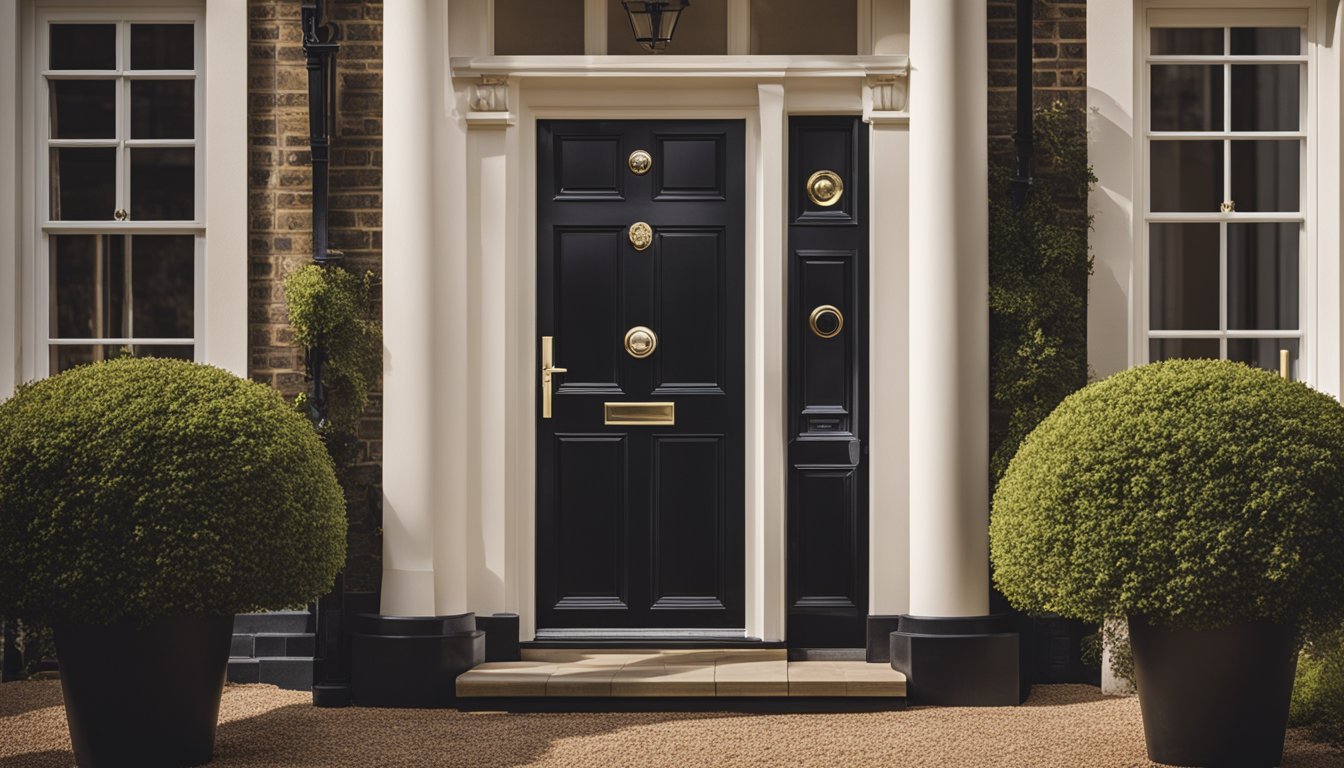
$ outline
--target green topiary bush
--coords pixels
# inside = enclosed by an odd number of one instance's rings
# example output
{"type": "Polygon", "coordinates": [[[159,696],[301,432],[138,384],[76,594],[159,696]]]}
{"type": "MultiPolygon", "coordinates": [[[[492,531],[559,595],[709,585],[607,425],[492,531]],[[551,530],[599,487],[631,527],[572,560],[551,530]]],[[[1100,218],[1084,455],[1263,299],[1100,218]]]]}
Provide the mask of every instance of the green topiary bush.
{"type": "Polygon", "coordinates": [[[1337,744],[1344,744],[1344,629],[1337,628],[1310,640],[1299,657],[1296,678],[1292,694],[1289,723],[1296,727],[1309,727],[1316,738],[1337,744]]]}
{"type": "Polygon", "coordinates": [[[0,614],[95,623],[193,613],[226,614],[297,606],[327,591],[345,556],[345,511],[330,459],[309,424],[272,389],[211,367],[187,362],[151,358],[118,360],[81,367],[24,387],[0,408],[0,614]]]}
{"type": "Polygon", "coordinates": [[[1093,384],[1066,398],[1024,441],[995,493],[991,523],[991,551],[997,586],[1016,607],[1032,612],[1049,611],[1094,622],[1109,616],[1142,615],[1157,624],[1203,629],[1253,619],[1323,624],[1334,623],[1344,609],[1344,410],[1333,398],[1270,373],[1233,362],[1178,360],[1134,368],[1093,384]]]}

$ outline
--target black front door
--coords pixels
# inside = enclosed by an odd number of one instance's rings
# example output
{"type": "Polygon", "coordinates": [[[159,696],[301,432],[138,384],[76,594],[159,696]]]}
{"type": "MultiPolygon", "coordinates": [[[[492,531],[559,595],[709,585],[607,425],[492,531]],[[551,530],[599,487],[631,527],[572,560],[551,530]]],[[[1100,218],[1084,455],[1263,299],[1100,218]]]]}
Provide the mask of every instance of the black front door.
{"type": "Polygon", "coordinates": [[[538,121],[538,212],[537,591],[539,636],[549,630],[582,629],[647,632],[683,629],[741,629],[744,625],[744,306],[744,127],[741,121],[538,121]],[[565,369],[552,374],[549,415],[542,366],[565,369]]]}

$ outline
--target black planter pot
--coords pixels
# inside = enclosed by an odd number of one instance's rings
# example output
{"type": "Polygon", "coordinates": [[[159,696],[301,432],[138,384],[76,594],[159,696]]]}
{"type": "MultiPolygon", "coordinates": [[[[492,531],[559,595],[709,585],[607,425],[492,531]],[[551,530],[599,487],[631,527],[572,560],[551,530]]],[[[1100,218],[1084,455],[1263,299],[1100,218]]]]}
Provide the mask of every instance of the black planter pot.
{"type": "Polygon", "coordinates": [[[1142,618],[1129,617],[1129,631],[1149,758],[1155,762],[1179,766],[1257,768],[1277,766],[1281,760],[1290,698],[1297,660],[1297,631],[1292,625],[1245,623],[1212,630],[1195,630],[1154,627],[1142,618]]]}
{"type": "Polygon", "coordinates": [[[143,768],[174,768],[202,765],[211,761],[234,617],[193,615],[162,618],[141,626],[128,620],[109,625],[55,624],[54,633],[68,723],[78,768],[138,767],[143,768]]]}

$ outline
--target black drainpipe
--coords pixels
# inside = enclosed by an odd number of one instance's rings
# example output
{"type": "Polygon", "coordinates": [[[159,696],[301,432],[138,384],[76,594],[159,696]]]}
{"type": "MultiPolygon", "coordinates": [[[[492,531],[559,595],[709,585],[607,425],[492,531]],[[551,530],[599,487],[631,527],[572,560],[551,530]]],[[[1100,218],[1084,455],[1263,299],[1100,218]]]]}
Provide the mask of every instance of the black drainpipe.
{"type": "Polygon", "coordinates": [[[1016,151],[1016,175],[1012,181],[1012,192],[1015,205],[1020,209],[1024,206],[1032,183],[1033,119],[1033,0],[1017,0],[1016,17],[1016,130],[1014,136],[1016,151]]]}
{"type": "MultiPolygon", "coordinates": [[[[335,58],[339,48],[332,26],[325,19],[324,0],[304,0],[300,12],[307,72],[312,178],[312,234],[314,263],[325,267],[341,260],[342,254],[329,248],[328,205],[331,132],[335,114],[335,58]]],[[[314,619],[315,641],[312,691],[314,704],[321,707],[341,707],[350,704],[349,650],[344,640],[343,604],[344,600],[343,574],[338,573],[332,591],[318,600],[314,619]]],[[[311,384],[309,416],[318,428],[325,426],[328,414],[327,393],[321,377],[325,354],[321,348],[309,350],[306,363],[311,384]]]]}

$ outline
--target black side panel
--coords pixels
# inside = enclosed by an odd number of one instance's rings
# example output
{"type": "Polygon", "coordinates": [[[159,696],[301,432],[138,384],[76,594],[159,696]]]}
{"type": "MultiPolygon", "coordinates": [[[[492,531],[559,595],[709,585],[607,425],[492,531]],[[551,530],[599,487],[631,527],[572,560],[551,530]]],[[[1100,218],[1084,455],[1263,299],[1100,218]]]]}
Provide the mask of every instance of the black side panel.
{"type": "Polygon", "coordinates": [[[797,117],[790,120],[788,357],[789,361],[788,602],[787,637],[790,647],[865,647],[868,605],[867,352],[868,221],[867,130],[859,117],[797,117]],[[819,171],[833,171],[844,189],[830,205],[819,205],[808,194],[809,180],[819,171]],[[818,307],[833,306],[841,316],[822,310],[815,331],[810,319],[818,307]]]}

